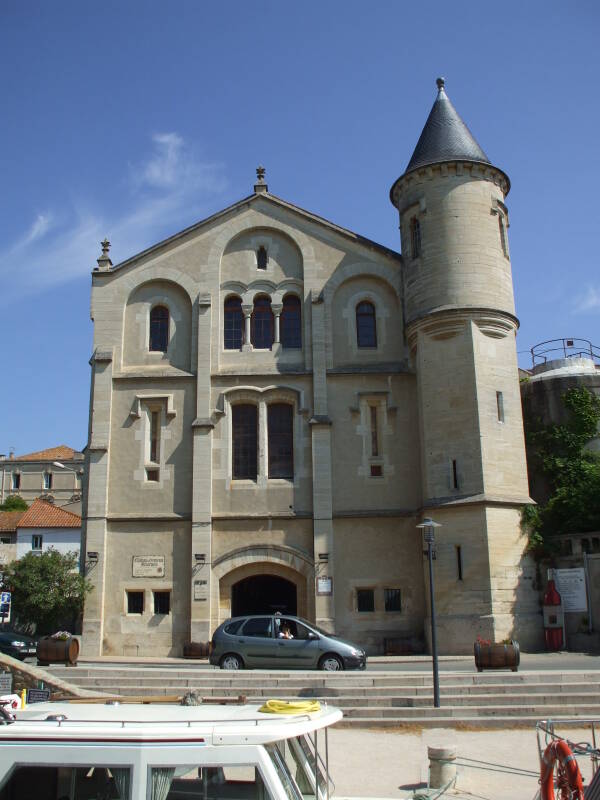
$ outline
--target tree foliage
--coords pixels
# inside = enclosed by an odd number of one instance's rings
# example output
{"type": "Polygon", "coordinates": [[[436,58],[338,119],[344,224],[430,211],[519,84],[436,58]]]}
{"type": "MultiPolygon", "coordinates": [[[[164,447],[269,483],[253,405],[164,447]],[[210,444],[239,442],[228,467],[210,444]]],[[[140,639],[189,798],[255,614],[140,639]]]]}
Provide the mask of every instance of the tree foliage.
{"type": "Polygon", "coordinates": [[[522,520],[529,532],[530,549],[540,556],[551,555],[556,548],[558,534],[581,533],[600,530],[600,455],[588,448],[589,442],[598,436],[598,425],[600,421],[600,398],[585,388],[571,388],[562,396],[563,403],[568,412],[565,424],[543,425],[539,419],[525,418],[526,439],[533,459],[530,468],[542,470],[550,488],[550,496],[546,503],[524,508],[522,520]]]}
{"type": "Polygon", "coordinates": [[[4,503],[0,504],[0,511],[26,511],[28,508],[26,501],[18,495],[11,495],[6,498],[4,503]]]}
{"type": "Polygon", "coordinates": [[[2,570],[2,589],[12,592],[12,611],[19,625],[23,626],[40,634],[52,633],[61,628],[73,628],[83,610],[85,596],[91,588],[91,584],[78,572],[78,558],[75,552],[64,554],[52,549],[39,554],[29,553],[19,560],[12,562],[2,570]]]}

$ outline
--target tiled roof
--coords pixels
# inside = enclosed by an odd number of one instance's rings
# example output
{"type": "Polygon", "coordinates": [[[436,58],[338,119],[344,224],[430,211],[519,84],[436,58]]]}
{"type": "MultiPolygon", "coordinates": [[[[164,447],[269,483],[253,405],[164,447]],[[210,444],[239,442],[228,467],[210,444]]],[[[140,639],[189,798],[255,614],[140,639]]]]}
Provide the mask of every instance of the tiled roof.
{"type": "Polygon", "coordinates": [[[17,524],[26,512],[24,511],[0,511],[0,531],[12,531],[16,530],[17,524]]]}
{"type": "Polygon", "coordinates": [[[81,527],[81,517],[78,515],[55,506],[39,498],[37,498],[23,515],[17,525],[18,529],[25,528],[77,528],[81,527]]]}
{"type": "Polygon", "coordinates": [[[15,456],[12,460],[19,461],[60,461],[73,459],[77,455],[81,455],[80,451],[76,451],[72,448],[65,445],[60,445],[56,447],[19,456],[15,456]]]}

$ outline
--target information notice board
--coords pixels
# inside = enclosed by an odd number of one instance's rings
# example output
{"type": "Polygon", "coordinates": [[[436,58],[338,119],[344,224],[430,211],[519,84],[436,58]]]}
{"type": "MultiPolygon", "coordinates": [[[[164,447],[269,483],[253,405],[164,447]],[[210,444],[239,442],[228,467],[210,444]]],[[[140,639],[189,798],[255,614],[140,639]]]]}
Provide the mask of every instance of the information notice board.
{"type": "Polygon", "coordinates": [[[561,569],[554,570],[556,585],[558,591],[561,596],[564,612],[586,612],[588,608],[586,588],[585,571],[583,567],[579,568],[561,569]]]}

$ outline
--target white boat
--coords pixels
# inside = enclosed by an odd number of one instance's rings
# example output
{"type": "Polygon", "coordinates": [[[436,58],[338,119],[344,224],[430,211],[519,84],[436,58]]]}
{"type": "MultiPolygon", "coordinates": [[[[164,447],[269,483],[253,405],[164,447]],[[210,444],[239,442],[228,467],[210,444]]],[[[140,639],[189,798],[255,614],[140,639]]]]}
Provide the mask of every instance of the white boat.
{"type": "Polygon", "coordinates": [[[340,709],[322,704],[319,710],[287,714],[262,712],[257,705],[205,705],[86,703],[55,702],[34,704],[17,712],[15,721],[0,720],[0,800],[270,800],[328,800],[333,787],[328,772],[328,749],[327,728],[343,718],[340,709]]]}

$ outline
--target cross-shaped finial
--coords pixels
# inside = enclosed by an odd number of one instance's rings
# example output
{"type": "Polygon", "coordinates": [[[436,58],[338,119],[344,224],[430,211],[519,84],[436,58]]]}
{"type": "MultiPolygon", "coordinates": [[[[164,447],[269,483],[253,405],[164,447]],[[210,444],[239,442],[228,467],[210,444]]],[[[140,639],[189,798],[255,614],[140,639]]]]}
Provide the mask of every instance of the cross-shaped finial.
{"type": "Polygon", "coordinates": [[[102,242],[101,241],[102,252],[102,256],[107,256],[110,248],[111,244],[107,237],[106,236],[102,242]]]}
{"type": "Polygon", "coordinates": [[[264,167],[265,166],[259,165],[256,170],[257,180],[261,183],[265,182],[264,181],[266,171],[264,167]]]}

